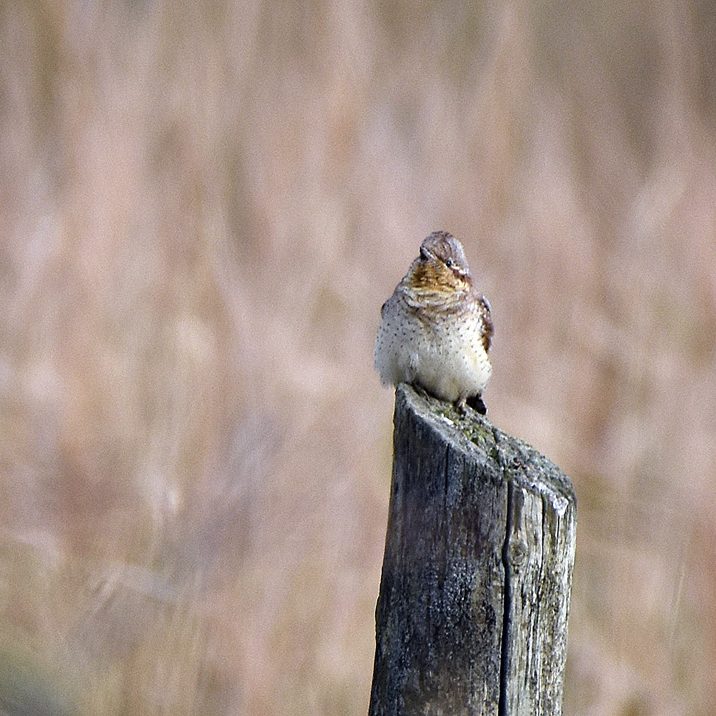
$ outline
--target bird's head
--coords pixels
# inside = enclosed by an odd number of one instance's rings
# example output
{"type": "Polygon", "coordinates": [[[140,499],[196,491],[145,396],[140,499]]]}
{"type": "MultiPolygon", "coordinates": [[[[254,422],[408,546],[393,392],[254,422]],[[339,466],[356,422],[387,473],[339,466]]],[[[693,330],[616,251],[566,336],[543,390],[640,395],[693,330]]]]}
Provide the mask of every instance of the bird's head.
{"type": "Polygon", "coordinates": [[[420,256],[414,261],[406,278],[411,289],[420,292],[425,291],[442,293],[463,292],[469,290],[472,283],[469,268],[461,242],[449,233],[444,231],[437,231],[430,234],[422,243],[420,249],[420,256]]]}

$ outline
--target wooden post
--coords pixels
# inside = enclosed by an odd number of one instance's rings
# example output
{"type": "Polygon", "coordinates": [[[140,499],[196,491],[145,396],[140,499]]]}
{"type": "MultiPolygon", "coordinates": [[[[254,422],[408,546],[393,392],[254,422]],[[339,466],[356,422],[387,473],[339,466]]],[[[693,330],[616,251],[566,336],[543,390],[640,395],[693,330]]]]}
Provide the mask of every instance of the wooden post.
{"type": "Polygon", "coordinates": [[[569,604],[576,531],[576,500],[570,480],[555,465],[523,442],[500,431],[474,411],[462,416],[455,408],[403,383],[396,391],[393,476],[383,568],[376,614],[376,650],[369,716],[561,715],[569,604]]]}

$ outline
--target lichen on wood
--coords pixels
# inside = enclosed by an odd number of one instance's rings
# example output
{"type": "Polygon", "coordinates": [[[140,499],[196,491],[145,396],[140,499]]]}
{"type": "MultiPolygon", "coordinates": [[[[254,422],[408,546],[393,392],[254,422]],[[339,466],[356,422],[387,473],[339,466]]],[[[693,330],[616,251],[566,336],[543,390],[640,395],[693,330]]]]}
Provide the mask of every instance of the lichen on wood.
{"type": "Polygon", "coordinates": [[[370,709],[370,716],[457,715],[561,714],[568,613],[576,532],[576,502],[571,482],[555,465],[524,442],[505,434],[472,410],[465,413],[403,383],[396,391],[393,474],[382,578],[376,613],[376,651],[370,709]]]}

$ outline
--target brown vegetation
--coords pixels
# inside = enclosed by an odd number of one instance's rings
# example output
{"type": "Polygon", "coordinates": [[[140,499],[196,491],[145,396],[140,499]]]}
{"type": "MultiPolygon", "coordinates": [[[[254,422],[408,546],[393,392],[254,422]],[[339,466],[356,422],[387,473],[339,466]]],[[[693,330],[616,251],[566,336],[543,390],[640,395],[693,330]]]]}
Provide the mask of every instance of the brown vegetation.
{"type": "Polygon", "coordinates": [[[42,0],[0,5],[0,306],[0,699],[14,688],[59,712],[150,714],[365,714],[373,657],[373,628],[388,497],[392,397],[372,374],[372,343],[380,307],[431,229],[448,229],[460,238],[495,314],[494,377],[485,396],[493,422],[537,446],[573,477],[580,503],[566,704],[567,714],[707,714],[716,699],[716,451],[716,52],[716,9],[704,0],[621,3],[430,3],[94,2],[42,0]]]}

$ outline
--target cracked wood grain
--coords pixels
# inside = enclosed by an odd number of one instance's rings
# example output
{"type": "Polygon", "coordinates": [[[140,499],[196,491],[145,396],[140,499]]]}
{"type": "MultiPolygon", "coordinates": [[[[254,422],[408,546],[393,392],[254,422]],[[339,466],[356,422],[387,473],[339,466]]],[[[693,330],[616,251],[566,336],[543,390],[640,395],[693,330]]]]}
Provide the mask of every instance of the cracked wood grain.
{"type": "Polygon", "coordinates": [[[561,714],[569,603],[576,530],[576,504],[571,482],[552,462],[521,441],[502,432],[471,410],[464,416],[448,404],[403,384],[396,391],[393,477],[380,593],[376,610],[376,650],[370,708],[370,716],[553,715],[561,714]]]}

